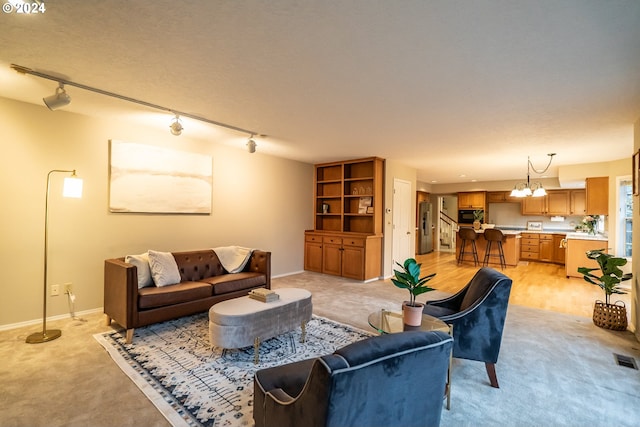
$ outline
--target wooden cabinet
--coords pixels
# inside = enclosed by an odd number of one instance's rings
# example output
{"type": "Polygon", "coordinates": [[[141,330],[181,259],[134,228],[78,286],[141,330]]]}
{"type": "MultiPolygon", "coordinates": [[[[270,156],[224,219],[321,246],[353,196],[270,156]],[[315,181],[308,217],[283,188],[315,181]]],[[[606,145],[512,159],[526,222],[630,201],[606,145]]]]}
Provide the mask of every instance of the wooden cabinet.
{"type": "Polygon", "coordinates": [[[586,190],[570,190],[570,197],[571,199],[570,204],[570,210],[569,215],[578,215],[582,216],[586,215],[586,190]]]}
{"type": "Polygon", "coordinates": [[[571,208],[571,198],[569,190],[549,190],[546,196],[540,197],[527,197],[522,199],[522,208],[521,210],[523,215],[569,215],[571,208]]]}
{"type": "Polygon", "coordinates": [[[486,192],[482,191],[483,192],[462,192],[458,193],[458,209],[486,209],[486,192]]]}
{"type": "Polygon", "coordinates": [[[370,280],[377,279],[381,276],[382,244],[382,236],[350,233],[330,233],[307,230],[305,234],[305,256],[304,265],[306,270],[361,280],[370,280]]]}
{"type": "Polygon", "coordinates": [[[594,177],[592,178],[586,178],[586,214],[591,215],[608,215],[609,201],[609,177],[594,177]]]}
{"type": "Polygon", "coordinates": [[[566,259],[565,268],[567,277],[577,277],[582,279],[583,275],[577,272],[578,267],[598,268],[597,261],[587,258],[586,252],[590,250],[604,249],[607,253],[608,244],[608,240],[596,240],[568,239],[566,249],[566,259]]]}
{"type": "Polygon", "coordinates": [[[538,261],[546,261],[550,262],[553,261],[554,250],[553,245],[553,234],[539,234],[539,248],[538,255],[539,253],[538,261]]]}
{"type": "Polygon", "coordinates": [[[521,233],[521,238],[520,247],[521,249],[520,258],[526,260],[539,260],[539,248],[540,244],[539,235],[535,233],[521,233]]]}
{"type": "Polygon", "coordinates": [[[520,203],[520,198],[510,197],[511,191],[492,191],[486,193],[486,203],[520,203]]]}
{"type": "Polygon", "coordinates": [[[305,234],[304,262],[305,270],[314,271],[362,280],[378,279],[382,273],[382,252],[384,160],[376,157],[337,162],[333,162],[315,165],[314,192],[314,230],[308,230],[305,234]]]}
{"type": "Polygon", "coordinates": [[[566,235],[562,234],[553,234],[553,257],[552,262],[559,264],[565,264],[565,258],[566,260],[565,253],[566,251],[563,242],[566,238],[566,235]]]}

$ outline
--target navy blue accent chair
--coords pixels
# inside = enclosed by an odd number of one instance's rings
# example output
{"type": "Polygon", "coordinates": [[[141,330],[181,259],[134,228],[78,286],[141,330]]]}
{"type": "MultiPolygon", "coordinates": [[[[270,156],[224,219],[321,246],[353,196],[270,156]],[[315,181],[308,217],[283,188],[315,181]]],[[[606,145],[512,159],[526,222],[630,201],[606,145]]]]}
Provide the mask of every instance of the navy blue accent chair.
{"type": "Polygon", "coordinates": [[[454,345],[453,350],[453,357],[484,362],[489,379],[492,387],[499,388],[495,367],[498,359],[512,282],[510,278],[492,268],[484,267],[479,269],[469,283],[457,293],[450,297],[444,299],[426,302],[423,313],[436,317],[453,326],[454,345]]]}
{"type": "Polygon", "coordinates": [[[400,333],[376,336],[353,343],[337,350],[333,354],[256,371],[254,379],[254,402],[253,415],[256,427],[282,427],[293,426],[318,427],[383,426],[387,427],[438,426],[441,418],[447,373],[453,343],[453,339],[447,334],[439,331],[409,331],[400,333]]]}

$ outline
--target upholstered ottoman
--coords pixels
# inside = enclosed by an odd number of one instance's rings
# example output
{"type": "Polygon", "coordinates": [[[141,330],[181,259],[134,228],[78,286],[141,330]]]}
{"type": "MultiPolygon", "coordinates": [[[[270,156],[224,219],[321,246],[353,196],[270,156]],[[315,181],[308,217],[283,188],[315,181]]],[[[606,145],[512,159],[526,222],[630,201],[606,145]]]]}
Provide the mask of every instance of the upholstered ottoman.
{"type": "Polygon", "coordinates": [[[311,318],[312,312],[311,293],[307,290],[295,288],[282,288],[274,290],[279,296],[279,300],[271,302],[262,302],[246,296],[228,300],[213,305],[209,311],[209,328],[211,345],[223,348],[241,348],[254,345],[254,362],[258,363],[260,341],[268,339],[290,331],[299,326],[302,328],[302,342],[305,338],[306,324],[311,318]]]}

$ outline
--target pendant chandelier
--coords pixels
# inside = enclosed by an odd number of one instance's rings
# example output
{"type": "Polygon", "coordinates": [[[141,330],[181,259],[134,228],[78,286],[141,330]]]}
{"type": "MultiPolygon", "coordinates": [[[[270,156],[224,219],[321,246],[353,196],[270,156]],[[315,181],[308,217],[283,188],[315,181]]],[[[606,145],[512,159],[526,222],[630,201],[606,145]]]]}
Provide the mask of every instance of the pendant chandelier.
{"type": "Polygon", "coordinates": [[[521,182],[515,185],[510,195],[512,197],[516,197],[520,198],[525,197],[542,197],[546,195],[546,191],[540,182],[535,182],[531,183],[530,178],[530,171],[532,170],[538,174],[543,174],[548,170],[556,153],[548,153],[549,161],[546,167],[542,170],[536,170],[533,166],[528,155],[527,166],[527,182],[521,182]]]}

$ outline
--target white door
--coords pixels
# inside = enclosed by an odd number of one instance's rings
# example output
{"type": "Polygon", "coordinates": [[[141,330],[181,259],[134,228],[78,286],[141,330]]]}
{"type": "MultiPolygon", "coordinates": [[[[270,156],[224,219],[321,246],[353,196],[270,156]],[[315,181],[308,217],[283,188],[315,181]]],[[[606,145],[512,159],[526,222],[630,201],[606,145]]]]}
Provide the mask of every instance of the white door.
{"type": "Polygon", "coordinates": [[[394,178],[393,199],[393,213],[392,217],[393,225],[393,238],[392,269],[396,267],[396,261],[402,264],[407,258],[414,257],[414,238],[412,231],[415,226],[414,222],[415,212],[411,210],[412,202],[411,182],[394,178]]]}

